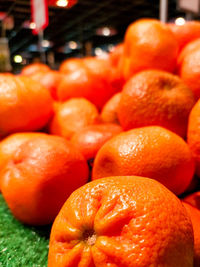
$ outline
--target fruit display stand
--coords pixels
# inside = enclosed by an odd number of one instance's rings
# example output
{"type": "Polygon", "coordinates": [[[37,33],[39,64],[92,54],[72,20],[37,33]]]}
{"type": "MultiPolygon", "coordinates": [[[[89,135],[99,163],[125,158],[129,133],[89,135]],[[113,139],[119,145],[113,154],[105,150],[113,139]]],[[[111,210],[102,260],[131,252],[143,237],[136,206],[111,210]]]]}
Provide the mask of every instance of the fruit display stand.
{"type": "Polygon", "coordinates": [[[8,208],[1,194],[0,195],[0,266],[3,267],[42,267],[47,265],[47,259],[49,238],[50,230],[51,226],[39,227],[34,227],[26,226],[19,222],[13,217],[8,208]]]}

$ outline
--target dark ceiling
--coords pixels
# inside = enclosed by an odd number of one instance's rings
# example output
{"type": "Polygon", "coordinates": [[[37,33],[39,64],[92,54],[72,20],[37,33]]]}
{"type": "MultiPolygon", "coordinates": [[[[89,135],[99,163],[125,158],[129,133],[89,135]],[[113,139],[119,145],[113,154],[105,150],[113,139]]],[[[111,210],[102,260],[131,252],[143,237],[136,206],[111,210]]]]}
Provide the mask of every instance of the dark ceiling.
{"type": "MultiPolygon", "coordinates": [[[[53,45],[49,50],[54,51],[57,56],[62,52],[61,48],[68,42],[72,40],[80,42],[82,48],[87,41],[91,41],[94,47],[100,46],[100,47],[107,43],[114,43],[114,44],[123,40],[124,33],[128,25],[135,20],[142,17],[153,17],[158,18],[159,14],[159,0],[103,0],[99,1],[89,0],[78,0],[78,3],[70,9],[54,7],[49,7],[49,26],[44,32],[44,38],[51,41],[53,45]],[[112,26],[117,30],[117,34],[111,37],[96,36],[96,29],[103,26],[112,26]]],[[[6,32],[9,42],[11,56],[21,53],[27,53],[32,57],[34,53],[38,53],[32,49],[38,40],[37,36],[33,35],[31,29],[25,29],[23,26],[24,21],[30,20],[30,0],[0,0],[0,11],[6,12],[14,17],[15,24],[14,29],[6,32]]],[[[169,2],[169,20],[182,14],[177,9],[175,0],[169,2]]],[[[75,55],[81,51],[70,50],[65,56],[66,57],[75,55]]]]}

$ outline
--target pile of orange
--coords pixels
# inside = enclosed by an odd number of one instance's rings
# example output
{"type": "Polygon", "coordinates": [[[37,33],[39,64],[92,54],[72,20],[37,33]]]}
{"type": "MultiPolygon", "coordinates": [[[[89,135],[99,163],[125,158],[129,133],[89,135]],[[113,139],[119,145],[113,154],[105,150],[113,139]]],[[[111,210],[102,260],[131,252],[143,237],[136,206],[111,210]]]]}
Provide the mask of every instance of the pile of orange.
{"type": "Polygon", "coordinates": [[[142,19],[131,24],[126,31],[124,42],[120,44],[104,58],[95,57],[66,59],[61,65],[59,71],[51,70],[47,65],[40,63],[30,64],[23,69],[20,75],[0,74],[0,188],[4,198],[13,215],[21,222],[30,225],[42,225],[53,223],[50,240],[48,263],[48,267],[91,267],[95,266],[130,267],[152,266],[181,267],[200,266],[200,98],[200,22],[188,22],[181,26],[162,23],[154,19],[142,19]]]}

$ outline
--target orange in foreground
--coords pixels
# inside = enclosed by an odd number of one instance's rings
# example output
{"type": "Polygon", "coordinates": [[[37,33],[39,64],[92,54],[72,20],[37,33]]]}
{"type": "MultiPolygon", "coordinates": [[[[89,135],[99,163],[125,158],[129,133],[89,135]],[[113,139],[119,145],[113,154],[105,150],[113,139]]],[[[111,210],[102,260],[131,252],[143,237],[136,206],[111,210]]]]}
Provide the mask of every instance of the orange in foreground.
{"type": "Polygon", "coordinates": [[[194,40],[198,38],[200,38],[200,22],[198,21],[189,21],[182,25],[170,24],[168,24],[168,25],[170,29],[173,33],[175,38],[177,41],[179,46],[179,50],[181,50],[185,45],[194,40]]]}
{"type": "Polygon", "coordinates": [[[125,85],[122,92],[118,110],[118,116],[120,123],[125,130],[151,125],[158,125],[166,128],[174,132],[183,137],[187,136],[186,135],[189,114],[195,102],[194,96],[189,88],[183,83],[179,77],[166,72],[154,70],[147,70],[139,73],[132,77],[125,85]]]}
{"type": "Polygon", "coordinates": [[[92,267],[98,266],[109,267],[169,266],[172,267],[193,267],[193,233],[190,219],[180,200],[166,188],[155,180],[141,177],[109,177],[89,183],[72,193],[62,208],[55,221],[51,232],[48,261],[48,267],[73,267],[77,266],[92,267]]]}
{"type": "Polygon", "coordinates": [[[1,185],[2,193],[8,206],[15,217],[22,222],[31,225],[42,225],[51,223],[57,215],[63,204],[73,191],[87,182],[88,176],[88,167],[86,161],[80,152],[69,142],[63,138],[55,136],[44,135],[39,136],[31,139],[21,145],[12,155],[6,166],[0,173],[1,185]]]}
{"type": "Polygon", "coordinates": [[[189,117],[188,128],[187,141],[191,150],[196,163],[196,172],[199,177],[200,177],[200,100],[198,100],[198,101],[193,108],[191,112],[189,117]]]}
{"type": "Polygon", "coordinates": [[[75,132],[78,132],[86,126],[87,126],[98,123],[100,121],[100,117],[97,109],[94,104],[83,98],[73,98],[63,103],[59,104],[56,105],[55,114],[51,123],[50,128],[50,132],[53,134],[62,136],[68,139],[70,139],[75,132]]]}
{"type": "Polygon", "coordinates": [[[194,172],[194,164],[191,153],[188,146],[181,137],[170,131],[161,127],[153,126],[149,127],[139,128],[122,133],[114,137],[104,144],[98,152],[94,162],[93,173],[93,179],[96,179],[111,176],[137,175],[152,178],[160,182],[173,192],[178,195],[184,192],[191,182],[194,172]]]}
{"type": "Polygon", "coordinates": [[[36,73],[37,72],[45,72],[50,71],[50,69],[46,64],[40,63],[34,63],[30,64],[24,67],[22,70],[21,74],[25,76],[30,76],[36,73]]]}
{"type": "Polygon", "coordinates": [[[178,61],[179,65],[178,66],[178,70],[179,74],[182,79],[188,86],[193,92],[197,100],[200,96],[200,43],[199,38],[191,43],[188,44],[182,51],[179,57],[178,61]]]}
{"type": "Polygon", "coordinates": [[[178,44],[173,34],[168,27],[168,26],[155,19],[142,19],[130,24],[126,32],[124,44],[124,64],[123,62],[124,75],[126,79],[130,78],[134,74],[143,70],[148,69],[158,69],[173,72],[176,66],[176,59],[178,51],[178,44]]]}
{"type": "Polygon", "coordinates": [[[46,88],[41,85],[37,82],[28,77],[8,75],[0,74],[0,136],[4,136],[10,133],[24,131],[31,131],[38,130],[47,124],[53,112],[52,98],[46,88]]]}
{"type": "Polygon", "coordinates": [[[101,112],[101,118],[103,122],[108,123],[115,123],[119,124],[118,115],[119,114],[117,114],[120,101],[121,97],[121,93],[118,93],[113,96],[108,101],[103,107],[102,111],[101,112]]]}
{"type": "Polygon", "coordinates": [[[71,141],[80,151],[84,156],[87,160],[94,159],[98,151],[102,146],[103,144],[114,136],[122,132],[122,128],[119,125],[115,124],[97,124],[99,125],[94,125],[88,126],[79,131],[72,136],[71,141]]]}
{"type": "Polygon", "coordinates": [[[200,265],[200,226],[200,211],[197,209],[188,204],[183,202],[183,204],[187,211],[190,216],[192,222],[194,234],[194,267],[199,267],[200,265]]]}

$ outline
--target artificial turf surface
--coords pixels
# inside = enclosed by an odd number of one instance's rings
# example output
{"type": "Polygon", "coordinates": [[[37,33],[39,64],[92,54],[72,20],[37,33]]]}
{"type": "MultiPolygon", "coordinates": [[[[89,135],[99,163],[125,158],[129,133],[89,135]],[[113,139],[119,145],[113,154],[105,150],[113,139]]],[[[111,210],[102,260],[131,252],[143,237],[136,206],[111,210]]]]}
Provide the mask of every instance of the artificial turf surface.
{"type": "Polygon", "coordinates": [[[48,245],[49,241],[50,230],[51,226],[39,227],[32,227],[24,225],[19,222],[13,217],[8,208],[1,194],[0,195],[0,267],[40,267],[47,266],[48,245]]]}

